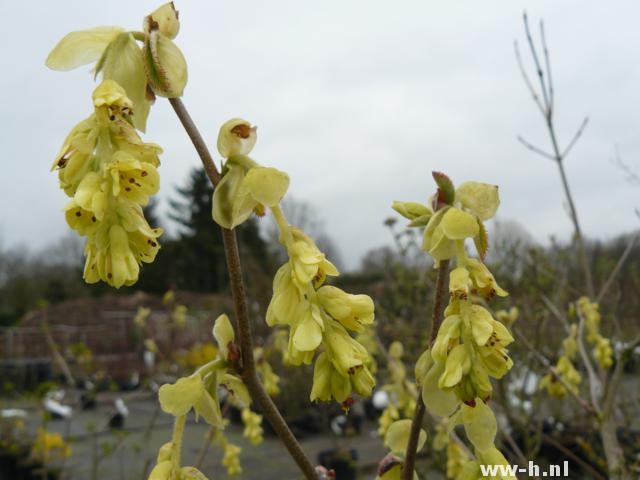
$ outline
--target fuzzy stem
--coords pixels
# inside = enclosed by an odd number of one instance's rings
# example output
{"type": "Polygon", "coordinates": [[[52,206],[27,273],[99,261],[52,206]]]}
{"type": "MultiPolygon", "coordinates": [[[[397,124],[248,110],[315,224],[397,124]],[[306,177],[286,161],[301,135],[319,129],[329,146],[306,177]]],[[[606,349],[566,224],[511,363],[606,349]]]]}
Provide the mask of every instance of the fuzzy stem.
{"type": "MultiPolygon", "coordinates": [[[[421,389],[418,389],[414,414],[412,421],[409,439],[406,450],[404,464],[402,472],[402,480],[412,480],[416,457],[418,440],[425,412],[425,406],[422,397],[421,389]]],[[[449,260],[441,260],[439,264],[437,273],[436,286],[434,293],[434,305],[432,315],[432,320],[429,345],[431,346],[435,340],[443,318],[445,294],[449,267],[449,260]]]]}
{"type": "MultiPolygon", "coordinates": [[[[270,423],[302,472],[307,479],[318,479],[314,467],[261,383],[256,372],[249,316],[236,237],[234,230],[222,229],[223,239],[234,306],[235,316],[237,320],[237,333],[241,350],[242,360],[241,376],[250,393],[252,398],[261,408],[262,413],[270,423]]],[[[219,183],[221,176],[204,141],[180,98],[173,98],[169,101],[191,140],[202,162],[204,168],[214,187],[219,183]]]]}
{"type": "Polygon", "coordinates": [[[182,415],[175,418],[174,428],[173,429],[172,442],[173,446],[172,451],[172,459],[175,465],[179,466],[181,459],[181,451],[182,439],[186,422],[186,415],[182,415]]]}

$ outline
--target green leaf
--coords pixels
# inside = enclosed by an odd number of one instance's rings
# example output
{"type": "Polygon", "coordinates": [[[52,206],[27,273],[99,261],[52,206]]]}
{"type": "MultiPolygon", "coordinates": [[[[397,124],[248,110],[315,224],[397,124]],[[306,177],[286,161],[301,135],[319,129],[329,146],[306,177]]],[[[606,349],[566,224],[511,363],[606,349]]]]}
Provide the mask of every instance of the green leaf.
{"type": "Polygon", "coordinates": [[[438,186],[438,198],[439,202],[451,205],[453,204],[455,197],[455,189],[453,184],[449,177],[443,173],[433,171],[432,175],[435,181],[438,186]]]}
{"type": "Polygon", "coordinates": [[[479,229],[478,233],[473,239],[480,258],[484,261],[486,254],[488,250],[488,234],[486,229],[482,221],[478,217],[477,221],[479,229]]]}

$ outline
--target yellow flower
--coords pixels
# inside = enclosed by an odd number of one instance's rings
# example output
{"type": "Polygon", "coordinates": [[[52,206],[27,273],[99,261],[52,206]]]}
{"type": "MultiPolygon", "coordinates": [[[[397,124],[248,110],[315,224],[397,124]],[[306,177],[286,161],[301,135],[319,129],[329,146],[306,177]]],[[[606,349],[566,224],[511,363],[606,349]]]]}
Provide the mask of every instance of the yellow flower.
{"type": "Polygon", "coordinates": [[[222,463],[227,470],[228,475],[233,476],[239,475],[242,471],[239,456],[241,452],[241,447],[230,443],[227,443],[224,447],[224,453],[222,463]]]}
{"type": "Polygon", "coordinates": [[[476,217],[460,209],[453,207],[445,207],[434,214],[429,221],[425,229],[422,246],[422,249],[431,255],[436,261],[440,261],[452,258],[456,252],[455,240],[461,240],[478,235],[479,231],[479,226],[476,217]]]}
{"type": "Polygon", "coordinates": [[[243,432],[243,436],[248,439],[252,445],[257,445],[263,442],[262,415],[253,412],[248,408],[244,408],[241,413],[241,417],[245,427],[243,432]]]}
{"type": "Polygon", "coordinates": [[[489,299],[497,295],[501,297],[505,297],[509,294],[497,284],[494,277],[485,265],[477,259],[468,258],[465,266],[469,271],[474,290],[476,291],[484,297],[489,299]]]}
{"type": "Polygon", "coordinates": [[[208,375],[214,379],[212,388],[206,388],[204,379],[197,373],[188,377],[180,378],[175,384],[165,384],[160,387],[158,394],[161,407],[163,411],[176,417],[185,415],[193,408],[197,414],[203,417],[208,424],[219,428],[223,426],[222,416],[217,396],[217,382],[215,381],[216,373],[214,372],[208,375]]]}
{"type": "Polygon", "coordinates": [[[75,127],[66,140],[53,165],[58,168],[61,187],[74,199],[65,209],[65,217],[69,226],[87,238],[85,249],[86,260],[84,272],[85,280],[90,283],[102,280],[118,288],[123,285],[131,285],[138,279],[140,263],[153,261],[159,248],[157,240],[163,230],[150,228],[144,217],[141,206],[147,204],[149,196],[157,192],[159,185],[157,170],[159,149],[156,145],[143,143],[127,119],[131,110],[131,102],[122,87],[112,80],[105,80],[94,90],[93,97],[95,110],[92,116],[75,127]]]}
{"type": "Polygon", "coordinates": [[[374,303],[370,297],[362,294],[358,295],[349,294],[336,287],[330,286],[323,286],[317,292],[319,301],[322,306],[334,319],[339,321],[346,328],[358,332],[364,331],[364,326],[372,324],[374,319],[374,303]]]}
{"type": "Polygon", "coordinates": [[[293,243],[288,248],[290,258],[289,262],[291,266],[291,275],[294,282],[298,287],[303,288],[312,281],[315,288],[323,284],[327,275],[336,277],[339,273],[337,269],[318,248],[314,241],[298,229],[293,228],[291,231],[293,238],[293,243]]]}
{"type": "Polygon", "coordinates": [[[223,168],[224,175],[214,191],[212,213],[214,220],[224,228],[231,229],[244,222],[254,211],[262,213],[265,207],[275,207],[285,195],[289,185],[289,178],[287,174],[274,168],[264,167],[258,165],[247,156],[255,144],[256,138],[256,130],[247,121],[240,119],[233,119],[222,125],[218,138],[218,149],[223,157],[227,158],[223,168]]]}
{"type": "Polygon", "coordinates": [[[139,327],[144,327],[145,325],[146,320],[149,316],[151,312],[151,308],[142,307],[138,307],[138,309],[134,318],[134,323],[139,327]]]}

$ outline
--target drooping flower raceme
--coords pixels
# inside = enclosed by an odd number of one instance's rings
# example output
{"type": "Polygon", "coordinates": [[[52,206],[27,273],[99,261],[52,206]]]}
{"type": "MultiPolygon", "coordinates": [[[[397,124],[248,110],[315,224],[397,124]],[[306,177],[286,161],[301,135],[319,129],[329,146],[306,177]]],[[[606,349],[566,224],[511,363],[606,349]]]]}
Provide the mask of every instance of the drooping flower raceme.
{"type": "Polygon", "coordinates": [[[55,160],[53,168],[58,169],[60,186],[73,201],[64,209],[67,223],[81,235],[87,237],[85,248],[86,259],[84,277],[90,284],[102,280],[117,288],[136,283],[141,263],[153,261],[159,248],[158,238],[163,231],[149,227],[141,209],[159,189],[158,156],[162,150],[157,144],[142,142],[136,130],[144,131],[151,103],[156,95],[175,97],[181,95],[187,80],[186,64],[177,46],[172,41],[179,29],[178,15],[171,3],[166,3],[144,19],[144,32],[127,31],[118,27],[101,27],[69,33],[54,48],[46,59],[46,65],[51,69],[64,71],[95,62],[94,73],[102,76],[102,82],[93,93],[94,114],[74,127],[55,160]]]}
{"type": "Polygon", "coordinates": [[[156,144],[143,142],[130,122],[132,104],[122,88],[112,80],[106,80],[95,89],[93,96],[94,113],[75,127],[68,136],[54,162],[52,168],[57,169],[61,187],[72,200],[65,208],[65,215],[68,225],[86,238],[84,279],[89,283],[104,281],[115,287],[132,284],[138,279],[140,263],[153,261],[159,248],[157,239],[163,230],[151,228],[145,219],[142,208],[159,188],[158,172],[160,147],[156,144]]]}
{"type": "Polygon", "coordinates": [[[257,131],[248,121],[233,118],[222,126],[218,138],[218,151],[225,160],[222,179],[215,189],[213,196],[213,218],[221,227],[231,229],[245,221],[252,213],[262,217],[268,208],[273,214],[280,232],[280,240],[287,252],[289,259],[277,272],[273,282],[273,294],[267,313],[266,320],[268,325],[289,327],[287,359],[293,365],[310,364],[320,349],[315,362],[313,386],[310,399],[315,400],[346,402],[354,393],[364,396],[369,396],[375,382],[369,368],[369,353],[348,331],[361,332],[374,321],[374,306],[370,296],[349,294],[336,287],[324,284],[327,277],[339,275],[337,269],[318,248],[314,241],[299,229],[289,225],[279,205],[289,186],[289,175],[274,168],[261,166],[248,156],[256,143],[257,131]]]}
{"type": "Polygon", "coordinates": [[[437,415],[448,418],[449,425],[463,424],[468,438],[473,445],[476,458],[464,467],[473,474],[490,457],[497,463],[506,463],[505,457],[493,446],[497,428],[494,414],[487,404],[493,390],[490,378],[500,379],[509,371],[513,364],[506,348],[513,340],[511,333],[486,307],[474,300],[480,297],[486,302],[495,296],[505,297],[508,293],[500,287],[483,260],[487,247],[487,237],[483,222],[493,217],[499,205],[498,187],[478,182],[465,182],[456,189],[448,177],[440,173],[433,173],[439,189],[428,207],[413,203],[395,202],[393,208],[411,221],[410,226],[425,226],[422,248],[437,262],[455,259],[455,264],[449,273],[449,302],[433,345],[422,354],[416,365],[416,380],[422,388],[422,397],[427,408],[437,415]],[[478,251],[479,259],[468,256],[465,244],[466,239],[472,239],[478,251]]]}

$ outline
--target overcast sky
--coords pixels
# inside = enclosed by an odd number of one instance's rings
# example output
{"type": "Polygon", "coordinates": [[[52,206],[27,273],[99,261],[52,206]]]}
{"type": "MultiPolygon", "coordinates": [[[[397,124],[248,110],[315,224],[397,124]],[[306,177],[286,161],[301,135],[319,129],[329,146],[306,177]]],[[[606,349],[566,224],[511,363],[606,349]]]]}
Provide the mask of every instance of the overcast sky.
{"type": "MultiPolygon", "coordinates": [[[[319,211],[347,266],[356,268],[363,253],[390,241],[382,224],[394,199],[424,201],[433,190],[431,170],[445,170],[456,183],[472,179],[500,185],[502,204],[498,218],[519,220],[541,242],[552,234],[567,239],[570,229],[555,164],[526,150],[515,141],[519,133],[547,150],[548,142],[541,119],[524,86],[513,56],[513,39],[523,40],[521,13],[526,8],[533,21],[544,17],[555,79],[558,131],[561,143],[567,142],[586,114],[592,120],[566,164],[586,235],[604,239],[639,228],[633,209],[640,206],[640,188],[629,185],[611,161],[616,144],[627,164],[640,171],[640,28],[640,4],[636,1],[468,1],[464,2],[388,1],[177,1],[182,27],[176,41],[188,60],[190,77],[183,100],[213,149],[220,123],[238,115],[259,126],[259,139],[252,156],[259,162],[287,171],[291,178],[290,194],[311,204],[319,211]]],[[[22,2],[2,0],[0,39],[3,66],[0,81],[2,104],[0,199],[0,237],[5,248],[21,244],[40,249],[68,231],[61,211],[68,199],[58,188],[56,174],[48,172],[53,158],[71,127],[91,113],[91,93],[95,86],[87,66],[67,73],[49,71],[43,64],[50,49],[67,32],[106,24],[139,30],[143,16],[160,4],[154,1],[106,1],[22,2]]],[[[146,139],[163,145],[161,206],[199,161],[166,100],[159,99],[151,113],[146,139]]]]}

